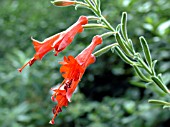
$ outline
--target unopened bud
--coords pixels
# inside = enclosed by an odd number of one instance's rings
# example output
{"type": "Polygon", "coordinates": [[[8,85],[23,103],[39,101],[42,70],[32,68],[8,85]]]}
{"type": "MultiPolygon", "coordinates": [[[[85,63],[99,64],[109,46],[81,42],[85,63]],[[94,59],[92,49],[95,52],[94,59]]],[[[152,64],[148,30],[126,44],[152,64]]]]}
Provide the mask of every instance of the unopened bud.
{"type": "Polygon", "coordinates": [[[51,1],[51,3],[57,6],[68,6],[75,5],[77,3],[75,1],[65,0],[54,0],[56,1],[51,1]]]}

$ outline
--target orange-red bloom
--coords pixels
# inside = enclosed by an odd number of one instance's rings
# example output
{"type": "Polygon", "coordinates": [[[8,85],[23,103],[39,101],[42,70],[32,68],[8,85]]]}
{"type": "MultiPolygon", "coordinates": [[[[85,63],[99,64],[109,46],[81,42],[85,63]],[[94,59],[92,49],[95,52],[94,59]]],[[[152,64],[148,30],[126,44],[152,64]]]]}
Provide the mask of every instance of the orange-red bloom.
{"type": "Polygon", "coordinates": [[[54,54],[56,55],[67,47],[73,40],[76,34],[79,33],[83,32],[83,26],[81,25],[84,25],[88,23],[88,18],[84,16],[81,16],[75,24],[74,24],[65,31],[62,35],[62,39],[58,40],[57,40],[53,43],[52,47],[54,47],[56,53],[54,54]]]}
{"type": "Polygon", "coordinates": [[[53,112],[54,116],[50,122],[52,124],[54,124],[54,120],[58,113],[62,111],[62,107],[65,106],[67,106],[70,101],[72,95],[81,79],[87,67],[91,64],[95,62],[95,57],[92,53],[95,47],[100,44],[102,43],[102,38],[98,35],[94,37],[90,45],[85,49],[75,58],[72,56],[64,57],[64,60],[61,62],[59,63],[62,65],[60,69],[60,72],[64,78],[64,80],[60,85],[58,89],[53,89],[54,93],[52,96],[52,100],[55,101],[57,101],[57,105],[53,108],[53,112]]]}
{"type": "Polygon", "coordinates": [[[50,51],[54,49],[55,51],[55,56],[60,52],[66,48],[72,41],[77,33],[79,33],[83,31],[83,26],[81,25],[84,25],[88,23],[88,18],[84,16],[81,16],[76,23],[75,23],[65,31],[52,36],[46,39],[42,42],[40,42],[32,38],[33,43],[34,47],[34,48],[36,52],[33,57],[32,59],[25,64],[19,69],[18,70],[20,73],[23,69],[23,68],[29,64],[31,66],[36,60],[40,60],[50,51]]]}

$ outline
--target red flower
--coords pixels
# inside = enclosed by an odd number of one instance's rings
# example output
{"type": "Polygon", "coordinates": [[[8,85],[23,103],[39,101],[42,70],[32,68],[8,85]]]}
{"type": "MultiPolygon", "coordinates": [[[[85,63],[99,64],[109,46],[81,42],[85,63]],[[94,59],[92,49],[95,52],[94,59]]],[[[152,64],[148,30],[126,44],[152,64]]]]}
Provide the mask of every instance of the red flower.
{"type": "Polygon", "coordinates": [[[72,41],[77,33],[79,33],[83,31],[83,26],[81,25],[84,25],[88,23],[88,18],[84,16],[81,16],[75,24],[74,24],[65,31],[52,36],[46,39],[42,42],[40,42],[32,38],[33,44],[36,52],[33,57],[32,59],[25,64],[19,69],[18,70],[20,73],[29,63],[30,67],[36,60],[40,60],[50,51],[54,49],[56,53],[55,52],[55,56],[60,52],[66,48],[72,41]]]}
{"type": "Polygon", "coordinates": [[[81,16],[75,24],[74,24],[65,31],[64,32],[64,33],[61,40],[59,41],[55,41],[52,46],[53,47],[55,48],[55,53],[56,51],[55,55],[56,55],[68,46],[73,40],[76,34],[79,33],[83,32],[83,26],[81,25],[84,25],[88,23],[88,18],[84,16],[81,16]]]}
{"type": "Polygon", "coordinates": [[[100,44],[102,43],[102,38],[99,36],[95,36],[93,39],[91,44],[85,49],[75,58],[72,56],[64,57],[64,59],[61,63],[60,61],[61,66],[60,71],[63,77],[64,77],[64,81],[61,83],[59,88],[57,89],[53,89],[54,93],[52,96],[52,100],[55,101],[57,101],[57,105],[53,108],[53,113],[54,115],[51,121],[49,122],[52,124],[54,124],[54,120],[55,118],[61,110],[63,106],[67,106],[70,101],[72,95],[81,79],[87,67],[91,64],[95,62],[95,57],[92,53],[95,47],[100,44]]]}

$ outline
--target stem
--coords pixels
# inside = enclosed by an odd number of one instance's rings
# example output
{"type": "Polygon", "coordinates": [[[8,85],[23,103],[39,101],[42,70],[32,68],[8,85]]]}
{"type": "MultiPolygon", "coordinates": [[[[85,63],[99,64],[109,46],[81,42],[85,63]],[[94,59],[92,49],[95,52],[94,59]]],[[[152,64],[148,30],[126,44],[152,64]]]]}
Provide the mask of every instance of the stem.
{"type": "Polygon", "coordinates": [[[92,54],[95,56],[96,57],[97,57],[105,53],[111,49],[111,48],[119,45],[118,43],[113,43],[115,44],[111,44],[99,50],[92,54]]]}
{"type": "Polygon", "coordinates": [[[110,30],[114,32],[115,32],[115,30],[110,24],[104,17],[101,13],[100,15],[102,20],[108,28],[110,30]]]}
{"type": "MultiPolygon", "coordinates": [[[[93,23],[84,25],[83,24],[83,28],[103,28],[107,29],[108,28],[104,25],[100,24],[91,24],[93,23]]],[[[112,31],[112,33],[113,33],[113,32],[112,31]]]]}
{"type": "Polygon", "coordinates": [[[83,2],[78,1],[74,1],[77,3],[75,4],[79,4],[89,8],[89,5],[83,2]]]}
{"type": "Polygon", "coordinates": [[[102,33],[101,37],[104,37],[112,35],[118,33],[116,32],[107,32],[103,34],[102,33]]]}
{"type": "Polygon", "coordinates": [[[100,14],[99,13],[97,10],[92,4],[89,0],[85,0],[87,4],[88,4],[90,9],[99,17],[100,14]]]}
{"type": "Polygon", "coordinates": [[[110,30],[114,32],[115,32],[115,30],[105,18],[101,13],[101,11],[99,7],[97,6],[99,8],[96,9],[89,0],[86,0],[86,1],[89,5],[92,11],[100,18],[101,18],[101,19],[105,24],[108,28],[110,30]]]}
{"type": "Polygon", "coordinates": [[[152,73],[150,69],[145,63],[142,59],[138,58],[138,60],[141,64],[144,69],[151,75],[152,75],[152,73]]]}

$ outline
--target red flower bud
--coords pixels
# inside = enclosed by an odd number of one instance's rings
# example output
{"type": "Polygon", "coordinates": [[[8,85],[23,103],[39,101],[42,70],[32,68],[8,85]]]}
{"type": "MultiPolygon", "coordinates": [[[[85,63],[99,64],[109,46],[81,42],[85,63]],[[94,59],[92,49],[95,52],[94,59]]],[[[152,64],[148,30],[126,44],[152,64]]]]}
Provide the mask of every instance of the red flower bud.
{"type": "Polygon", "coordinates": [[[52,1],[53,4],[57,6],[68,6],[75,5],[77,3],[75,1],[65,0],[55,0],[57,1],[52,1]]]}

